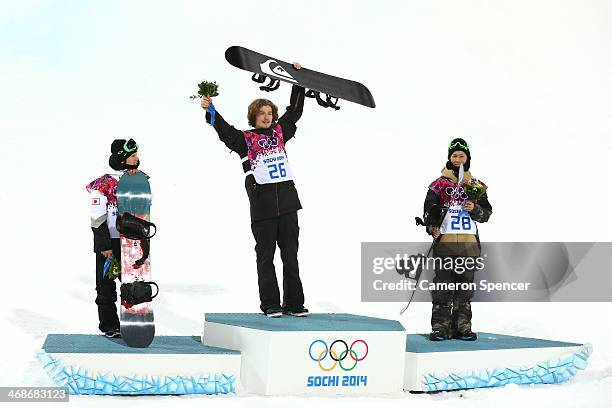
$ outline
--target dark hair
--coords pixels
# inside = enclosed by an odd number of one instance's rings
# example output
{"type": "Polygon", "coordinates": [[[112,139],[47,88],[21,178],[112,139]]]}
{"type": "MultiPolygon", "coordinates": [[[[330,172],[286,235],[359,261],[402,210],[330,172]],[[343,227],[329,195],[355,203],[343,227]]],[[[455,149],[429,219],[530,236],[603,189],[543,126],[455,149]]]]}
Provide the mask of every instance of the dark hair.
{"type": "Polygon", "coordinates": [[[264,106],[270,106],[272,110],[273,116],[273,121],[278,121],[278,109],[276,105],[269,100],[265,99],[257,99],[250,103],[248,109],[247,118],[250,126],[255,127],[256,117],[260,109],[264,106]]]}

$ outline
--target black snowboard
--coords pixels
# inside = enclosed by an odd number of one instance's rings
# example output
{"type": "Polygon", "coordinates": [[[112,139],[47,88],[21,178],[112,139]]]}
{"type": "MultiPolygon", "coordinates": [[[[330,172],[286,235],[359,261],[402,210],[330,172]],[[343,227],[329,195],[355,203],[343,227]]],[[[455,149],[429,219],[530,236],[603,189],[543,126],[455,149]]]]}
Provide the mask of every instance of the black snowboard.
{"type": "Polygon", "coordinates": [[[306,96],[314,97],[321,106],[338,109],[337,102],[338,98],[374,108],[375,104],[373,97],[368,88],[361,83],[325,74],[305,68],[298,70],[294,69],[292,64],[237,46],[227,48],[225,55],[226,60],[235,67],[254,73],[252,80],[263,84],[266,78],[270,78],[270,83],[259,88],[263,90],[268,91],[277,89],[280,81],[296,84],[308,89],[306,96]],[[321,97],[320,93],[327,94],[326,98],[321,97]]]}

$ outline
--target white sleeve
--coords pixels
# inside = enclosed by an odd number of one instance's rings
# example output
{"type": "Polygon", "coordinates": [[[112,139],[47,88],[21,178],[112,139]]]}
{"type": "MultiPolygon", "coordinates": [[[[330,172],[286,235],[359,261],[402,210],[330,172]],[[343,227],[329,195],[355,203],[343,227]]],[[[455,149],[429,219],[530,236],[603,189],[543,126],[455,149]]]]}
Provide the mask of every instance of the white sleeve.
{"type": "Polygon", "coordinates": [[[101,193],[97,190],[91,190],[89,194],[90,206],[91,227],[97,228],[105,222],[107,218],[107,198],[101,193]]]}

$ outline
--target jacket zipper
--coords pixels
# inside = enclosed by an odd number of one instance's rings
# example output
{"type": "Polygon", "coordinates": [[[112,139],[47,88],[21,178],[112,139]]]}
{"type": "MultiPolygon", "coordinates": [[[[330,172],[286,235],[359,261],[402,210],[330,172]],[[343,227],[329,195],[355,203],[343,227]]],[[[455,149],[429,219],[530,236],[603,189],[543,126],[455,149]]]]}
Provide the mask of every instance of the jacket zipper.
{"type": "Polygon", "coordinates": [[[277,212],[277,216],[280,216],[280,212],[278,196],[278,183],[275,183],[275,192],[276,196],[277,212]]]}

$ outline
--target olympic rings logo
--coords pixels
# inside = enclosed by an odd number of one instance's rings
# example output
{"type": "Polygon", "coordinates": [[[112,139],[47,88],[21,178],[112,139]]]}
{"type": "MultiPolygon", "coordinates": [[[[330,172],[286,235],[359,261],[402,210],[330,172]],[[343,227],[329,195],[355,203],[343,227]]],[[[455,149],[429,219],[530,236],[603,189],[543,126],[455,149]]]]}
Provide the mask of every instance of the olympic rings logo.
{"type": "Polygon", "coordinates": [[[365,359],[369,352],[368,344],[363,340],[359,339],[352,342],[350,348],[345,340],[336,339],[328,346],[324,340],[319,339],[312,342],[309,348],[309,356],[313,361],[317,362],[322,371],[328,372],[333,370],[338,365],[343,371],[350,371],[354,369],[359,361],[363,361],[365,359]],[[360,357],[354,349],[355,346],[360,343],[364,346],[358,347],[362,349],[363,355],[360,357]],[[328,363],[327,367],[323,366],[323,361],[329,356],[333,363],[328,363]],[[323,348],[320,352],[315,350],[313,355],[313,346],[319,343],[323,345],[316,348],[323,348]],[[345,347],[339,354],[334,348],[336,345],[336,350],[341,344],[345,347]],[[352,363],[347,364],[345,361],[349,356],[352,363]]]}
{"type": "Polygon", "coordinates": [[[448,196],[453,200],[467,200],[469,196],[465,192],[462,186],[456,186],[455,188],[451,187],[446,187],[445,191],[448,196]]]}
{"type": "Polygon", "coordinates": [[[262,138],[258,140],[258,144],[261,148],[268,149],[272,147],[277,147],[278,145],[278,137],[268,137],[264,139],[262,138]]]}

